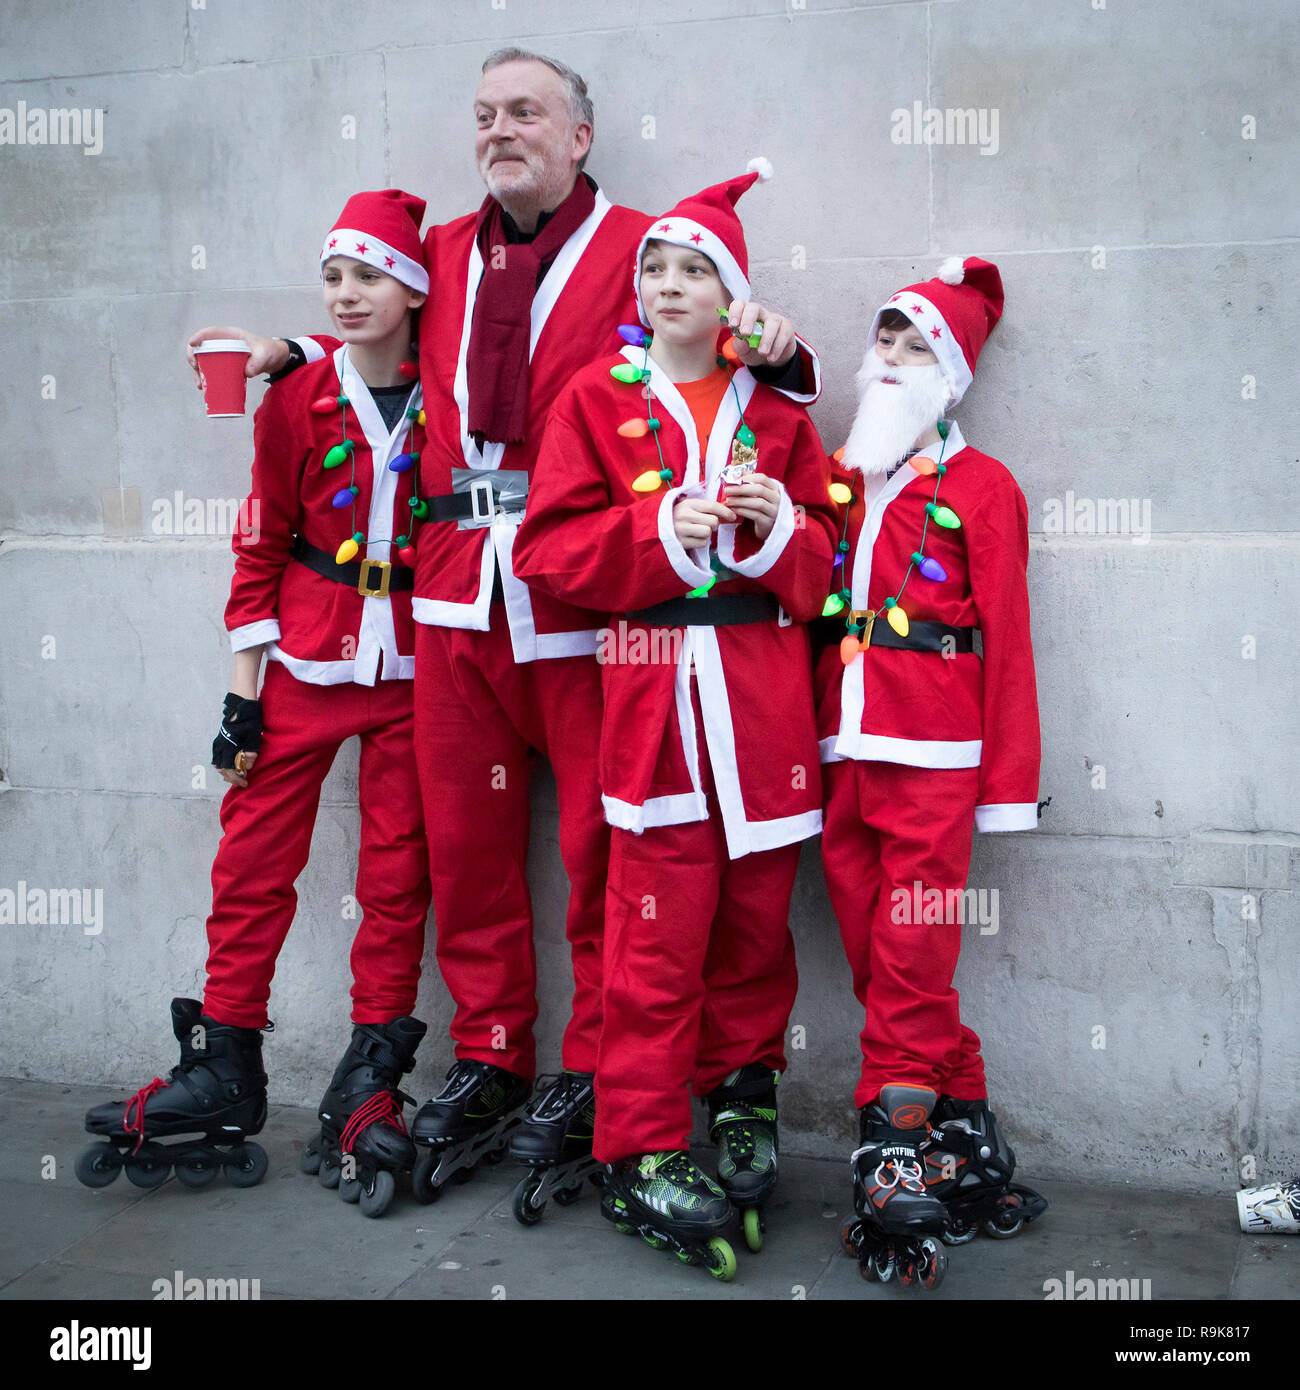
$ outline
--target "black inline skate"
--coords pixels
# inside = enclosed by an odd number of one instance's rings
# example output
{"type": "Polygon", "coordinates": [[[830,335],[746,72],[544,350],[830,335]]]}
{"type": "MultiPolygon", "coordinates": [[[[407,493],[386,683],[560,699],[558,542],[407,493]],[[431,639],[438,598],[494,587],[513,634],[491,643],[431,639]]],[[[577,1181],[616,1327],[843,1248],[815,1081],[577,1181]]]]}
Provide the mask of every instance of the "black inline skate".
{"type": "Polygon", "coordinates": [[[552,1195],[559,1205],[568,1206],[580,1198],[584,1178],[590,1177],[598,1186],[603,1179],[603,1167],[592,1155],[595,1103],[592,1073],[565,1071],[557,1076],[540,1077],[528,1111],[509,1141],[509,1156],[514,1161],[529,1164],[530,1171],[518,1184],[513,1195],[513,1214],[521,1224],[532,1225],[540,1221],[547,1201],[552,1195]]]}
{"type": "Polygon", "coordinates": [[[1012,1182],[1016,1159],[985,1100],[960,1100],[943,1096],[935,1107],[933,1142],[925,1157],[927,1189],[947,1207],[949,1228],[942,1237],[948,1245],[961,1245],[973,1240],[981,1229],[991,1238],[1006,1239],[1016,1236],[1025,1224],[1039,1217],[1047,1208],[1047,1200],[1031,1188],[1012,1182]]]}
{"type": "Polygon", "coordinates": [[[89,1133],[106,1137],[107,1143],[89,1145],[77,1158],[74,1172],[83,1184],[96,1189],[112,1183],[122,1169],[135,1187],[150,1189],[162,1185],[174,1168],[179,1183],[194,1189],[208,1185],[222,1168],[234,1187],[252,1187],[261,1181],[269,1165],[262,1146],[244,1141],[261,1130],[267,1117],[266,1075],[262,1069],[261,1030],[221,1024],[202,1014],[200,1001],[176,997],[171,1004],[173,1030],[180,1047],[180,1061],[166,1082],[156,1077],[129,1100],[103,1104],[88,1110],[84,1126],[89,1133]],[[156,1137],[201,1133],[204,1138],[166,1146],[153,1141],[156,1137]]]}
{"type": "Polygon", "coordinates": [[[730,1223],[734,1212],[723,1190],[694,1163],[687,1151],[677,1150],[627,1157],[610,1166],[601,1201],[601,1213],[622,1233],[639,1235],[654,1249],[671,1249],[684,1264],[704,1266],[713,1277],[727,1283],[735,1277],[736,1263],[731,1245],[718,1234],[730,1223]]]}
{"type": "Polygon", "coordinates": [[[416,1102],[397,1087],[402,1076],[414,1068],[414,1054],[427,1029],[423,1023],[407,1015],[382,1025],[357,1025],[318,1110],[322,1129],[305,1147],[299,1164],[302,1172],[316,1175],[322,1187],[335,1188],[343,1201],[358,1204],[365,1215],[376,1218],[386,1211],[395,1193],[397,1171],[411,1170],[416,1162],[416,1152],[403,1120],[402,1107],[416,1102]]]}
{"type": "Polygon", "coordinates": [[[723,1083],[705,1097],[710,1119],[709,1135],[719,1149],[717,1180],[732,1204],[740,1213],[743,1235],[749,1250],[759,1252],[763,1247],[764,1207],[777,1184],[777,1116],[776,1087],[780,1074],[758,1063],[751,1063],[730,1074],[723,1083]]]}
{"type": "Polygon", "coordinates": [[[501,1068],[477,1060],[458,1060],[447,1074],[447,1082],[440,1093],[421,1107],[412,1124],[411,1137],[418,1148],[423,1148],[412,1173],[412,1193],[422,1205],[436,1201],[447,1181],[467,1182],[479,1160],[495,1164],[505,1157],[510,1132],[522,1121],[524,1107],[532,1089],[529,1082],[501,1068]]]}
{"type": "Polygon", "coordinates": [[[948,1224],[945,1205],[925,1189],[925,1158],[933,1138],[928,1120],[938,1098],[929,1088],[889,1084],[882,1089],[878,1103],[864,1107],[860,1113],[861,1145],[851,1157],[854,1185],[854,1204],[858,1219],[845,1226],[842,1239],[846,1252],[857,1258],[863,1278],[884,1283],[895,1277],[906,1287],[919,1282],[927,1291],[940,1285],[948,1260],[939,1239],[948,1224]]]}

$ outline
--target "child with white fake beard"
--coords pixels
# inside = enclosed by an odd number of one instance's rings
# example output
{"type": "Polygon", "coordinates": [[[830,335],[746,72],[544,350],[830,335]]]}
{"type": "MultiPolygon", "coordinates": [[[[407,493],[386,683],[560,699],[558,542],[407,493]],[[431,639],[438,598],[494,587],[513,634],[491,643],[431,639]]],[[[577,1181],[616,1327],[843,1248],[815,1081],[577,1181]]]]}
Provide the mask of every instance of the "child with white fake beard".
{"type": "Polygon", "coordinates": [[[1014,1157],[989,1110],[979,1037],[961,1022],[953,977],[960,949],[973,831],[1031,830],[1037,823],[1039,729],[1026,581],[1028,508],[1016,482],[1003,464],[967,445],[957,425],[942,416],[971,383],[978,354],[1002,312],[1003,292],[996,266],[975,258],[953,259],[932,279],[901,290],[876,314],[858,381],[860,404],[831,485],[842,523],[833,584],[823,615],[841,622],[839,643],[821,651],[815,676],[825,804],[822,849],[827,882],[865,1018],[859,1086],[860,1146],[853,1157],[856,1220],[844,1234],[867,1276],[937,1284],[947,1261],[935,1235],[954,1245],[985,1229],[1007,1236],[1046,1209],[1044,1198],[1013,1183],[1014,1157]]]}

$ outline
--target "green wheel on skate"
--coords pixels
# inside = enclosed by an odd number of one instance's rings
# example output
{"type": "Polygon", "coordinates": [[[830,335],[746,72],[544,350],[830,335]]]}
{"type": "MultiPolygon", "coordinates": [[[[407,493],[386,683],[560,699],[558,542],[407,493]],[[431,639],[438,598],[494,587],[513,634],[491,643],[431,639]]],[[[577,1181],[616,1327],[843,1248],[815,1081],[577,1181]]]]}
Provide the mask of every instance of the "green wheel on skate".
{"type": "Polygon", "coordinates": [[[757,1253],[762,1250],[764,1242],[763,1238],[764,1226],[760,1210],[756,1208],[747,1208],[742,1213],[742,1229],[746,1245],[751,1252],[757,1253]]]}
{"type": "Polygon", "coordinates": [[[658,1250],[662,1250],[667,1248],[669,1243],[666,1239],[653,1233],[643,1231],[641,1234],[644,1241],[653,1249],[658,1250]]]}
{"type": "Polygon", "coordinates": [[[730,1282],[734,1279],[737,1268],[734,1252],[730,1244],[724,1238],[714,1237],[707,1244],[708,1257],[707,1268],[713,1277],[722,1282],[730,1282]]]}
{"type": "Polygon", "coordinates": [[[95,1143],[84,1149],[78,1156],[75,1163],[75,1174],[82,1184],[92,1188],[103,1188],[114,1182],[122,1169],[123,1155],[113,1144],[95,1143]]]}

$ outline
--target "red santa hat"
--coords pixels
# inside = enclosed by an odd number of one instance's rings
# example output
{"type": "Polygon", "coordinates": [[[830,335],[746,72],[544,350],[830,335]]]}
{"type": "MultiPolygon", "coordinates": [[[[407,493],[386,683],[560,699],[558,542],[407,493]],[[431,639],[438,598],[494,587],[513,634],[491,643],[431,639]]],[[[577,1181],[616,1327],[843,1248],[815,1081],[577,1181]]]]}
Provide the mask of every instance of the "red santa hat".
{"type": "Polygon", "coordinates": [[[655,240],[701,252],[713,262],[725,287],[733,299],[749,300],[751,293],[747,275],[748,259],[743,229],[734,208],[738,200],[755,182],[765,182],[773,176],[773,167],[767,159],[760,156],[749,161],[746,173],[703,190],[681,201],[670,211],[650,225],[638,245],[634,270],[634,287],[642,325],[650,326],[640,294],[642,256],[648,241],[655,240]]]}
{"type": "Polygon", "coordinates": [[[889,309],[900,310],[922,334],[935,355],[952,392],[951,405],[959,401],[971,383],[979,353],[1002,313],[1004,300],[1001,277],[995,264],[975,257],[950,257],[942,263],[935,278],[908,286],[890,298],[875,315],[868,338],[868,351],[875,342],[882,314],[889,309]]]}
{"type": "Polygon", "coordinates": [[[333,256],[344,256],[361,261],[383,271],[412,289],[427,294],[430,281],[424,263],[419,232],[426,206],[426,202],[397,188],[357,193],[349,198],[323,245],[320,259],[321,267],[333,256]]]}

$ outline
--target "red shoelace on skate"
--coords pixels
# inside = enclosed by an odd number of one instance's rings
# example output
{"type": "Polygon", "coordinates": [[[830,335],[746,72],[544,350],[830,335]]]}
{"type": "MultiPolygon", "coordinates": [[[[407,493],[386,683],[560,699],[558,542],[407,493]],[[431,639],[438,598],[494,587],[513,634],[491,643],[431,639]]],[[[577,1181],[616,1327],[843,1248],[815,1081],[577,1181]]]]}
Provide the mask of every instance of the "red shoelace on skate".
{"type": "Polygon", "coordinates": [[[394,1128],[405,1134],[407,1130],[401,1110],[390,1092],[377,1092],[361,1105],[354,1113],[342,1131],[340,1138],[340,1149],[342,1153],[350,1153],[355,1140],[364,1129],[375,1123],[382,1123],[394,1128]]]}
{"type": "Polygon", "coordinates": [[[137,1153],[145,1141],[145,1103],[149,1097],[170,1084],[156,1076],[152,1081],[142,1088],[127,1102],[123,1119],[123,1127],[125,1134],[136,1133],[138,1137],[131,1153],[137,1153]],[[135,1107],[135,1119],[132,1121],[132,1111],[135,1107]]]}

